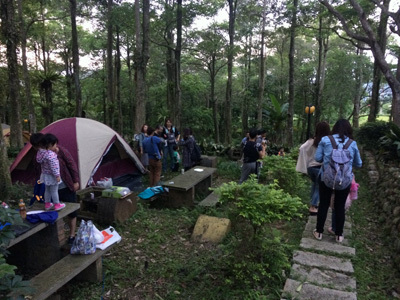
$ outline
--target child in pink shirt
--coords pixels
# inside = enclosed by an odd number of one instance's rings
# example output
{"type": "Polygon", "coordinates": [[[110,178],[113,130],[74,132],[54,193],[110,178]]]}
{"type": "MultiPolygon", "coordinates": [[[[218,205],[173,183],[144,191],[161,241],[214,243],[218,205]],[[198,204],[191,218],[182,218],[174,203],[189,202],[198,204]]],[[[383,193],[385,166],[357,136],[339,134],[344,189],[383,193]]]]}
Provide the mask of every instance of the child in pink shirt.
{"type": "Polygon", "coordinates": [[[55,151],[58,141],[57,137],[52,134],[45,134],[42,138],[36,157],[37,162],[41,164],[41,172],[40,181],[46,185],[44,197],[45,201],[45,210],[54,209],[58,211],[64,208],[65,204],[59,202],[58,186],[61,182],[59,162],[57,155],[55,151]],[[52,199],[53,203],[50,203],[52,199]]]}

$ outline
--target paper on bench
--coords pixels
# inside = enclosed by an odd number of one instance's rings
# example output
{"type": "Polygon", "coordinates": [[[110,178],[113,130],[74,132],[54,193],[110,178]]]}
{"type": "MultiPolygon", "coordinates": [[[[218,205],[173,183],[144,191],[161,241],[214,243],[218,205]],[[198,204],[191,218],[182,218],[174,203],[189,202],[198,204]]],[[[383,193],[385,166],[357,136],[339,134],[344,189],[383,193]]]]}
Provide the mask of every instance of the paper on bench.
{"type": "Polygon", "coordinates": [[[104,241],[101,243],[96,245],[96,248],[103,250],[107,248],[111,245],[115,243],[119,243],[120,242],[122,238],[121,237],[115,229],[111,226],[110,227],[102,231],[101,231],[104,237],[104,241]]]}
{"type": "Polygon", "coordinates": [[[195,168],[194,171],[199,172],[203,172],[204,170],[205,169],[195,168]]]}

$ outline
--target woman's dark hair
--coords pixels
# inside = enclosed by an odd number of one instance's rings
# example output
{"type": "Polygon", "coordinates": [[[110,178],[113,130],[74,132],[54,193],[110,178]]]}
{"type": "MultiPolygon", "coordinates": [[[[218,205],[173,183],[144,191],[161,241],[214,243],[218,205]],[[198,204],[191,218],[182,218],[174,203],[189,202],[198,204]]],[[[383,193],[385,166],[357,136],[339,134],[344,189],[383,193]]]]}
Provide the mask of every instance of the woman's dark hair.
{"type": "Polygon", "coordinates": [[[144,127],[147,126],[148,128],[148,125],[147,124],[143,124],[141,128],[141,132],[144,133],[147,133],[147,129],[146,132],[144,131],[144,127]]]}
{"type": "Polygon", "coordinates": [[[167,122],[170,121],[172,125],[172,122],[170,118],[166,118],[165,120],[164,127],[167,127],[167,122]]]}
{"type": "Polygon", "coordinates": [[[58,138],[54,135],[50,133],[46,133],[48,134],[45,134],[43,138],[44,142],[44,147],[48,149],[49,147],[54,145],[54,144],[58,143],[58,138]]]}
{"type": "Polygon", "coordinates": [[[30,137],[30,142],[32,146],[36,148],[41,147],[45,147],[43,138],[44,136],[44,134],[40,133],[33,133],[30,137]]]}
{"type": "Polygon", "coordinates": [[[318,147],[319,142],[321,141],[322,137],[326,136],[330,134],[330,126],[327,122],[323,121],[321,122],[319,122],[316,126],[315,135],[313,145],[314,147],[318,147]]]}
{"type": "Polygon", "coordinates": [[[191,129],[189,128],[185,128],[183,131],[183,139],[186,140],[191,134],[191,129]]]}
{"type": "Polygon", "coordinates": [[[332,132],[332,134],[338,134],[341,141],[343,143],[346,137],[353,139],[353,132],[352,127],[349,121],[345,119],[341,119],[337,121],[333,127],[332,132]]]}

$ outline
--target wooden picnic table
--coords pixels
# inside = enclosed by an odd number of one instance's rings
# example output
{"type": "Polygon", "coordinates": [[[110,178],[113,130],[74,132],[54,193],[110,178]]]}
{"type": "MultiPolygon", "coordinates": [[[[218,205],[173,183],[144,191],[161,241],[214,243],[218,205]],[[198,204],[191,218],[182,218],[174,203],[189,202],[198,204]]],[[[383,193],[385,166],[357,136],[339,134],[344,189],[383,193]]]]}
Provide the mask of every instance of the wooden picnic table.
{"type": "MultiPolygon", "coordinates": [[[[50,266],[63,257],[62,247],[66,240],[64,226],[65,224],[63,218],[75,211],[79,210],[80,206],[78,203],[65,203],[66,207],[58,212],[58,219],[52,224],[41,222],[34,224],[30,223],[26,220],[23,220],[27,227],[18,226],[17,234],[22,230],[23,232],[10,241],[7,247],[10,254],[7,258],[7,262],[18,267],[24,274],[37,274],[50,266]]],[[[44,204],[36,203],[32,207],[28,207],[26,212],[37,210],[44,210],[44,204]]]]}
{"type": "Polygon", "coordinates": [[[168,188],[168,201],[167,206],[173,207],[192,206],[195,204],[195,197],[204,197],[211,193],[209,189],[212,184],[212,176],[215,172],[216,168],[207,167],[199,166],[200,167],[195,167],[187,171],[183,174],[181,174],[162,184],[163,188],[168,188]]]}

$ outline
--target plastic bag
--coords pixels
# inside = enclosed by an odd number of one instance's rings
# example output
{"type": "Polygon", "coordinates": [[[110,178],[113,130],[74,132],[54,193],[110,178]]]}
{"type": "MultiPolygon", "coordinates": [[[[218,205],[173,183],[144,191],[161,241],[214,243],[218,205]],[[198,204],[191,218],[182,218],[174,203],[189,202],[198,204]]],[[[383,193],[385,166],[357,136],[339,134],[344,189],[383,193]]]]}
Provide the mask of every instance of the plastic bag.
{"type": "Polygon", "coordinates": [[[91,254],[95,253],[96,249],[96,244],[94,232],[93,228],[94,228],[93,222],[89,220],[90,221],[84,222],[86,221],[82,220],[77,234],[70,251],[71,254],[91,254]]]}
{"type": "Polygon", "coordinates": [[[96,245],[97,244],[101,243],[104,241],[104,237],[102,233],[103,232],[101,232],[97,229],[95,225],[93,225],[93,233],[96,245]]]}
{"type": "Polygon", "coordinates": [[[101,180],[97,181],[96,185],[102,187],[107,188],[111,188],[113,186],[113,182],[111,178],[103,177],[105,178],[101,178],[101,180]]]}

